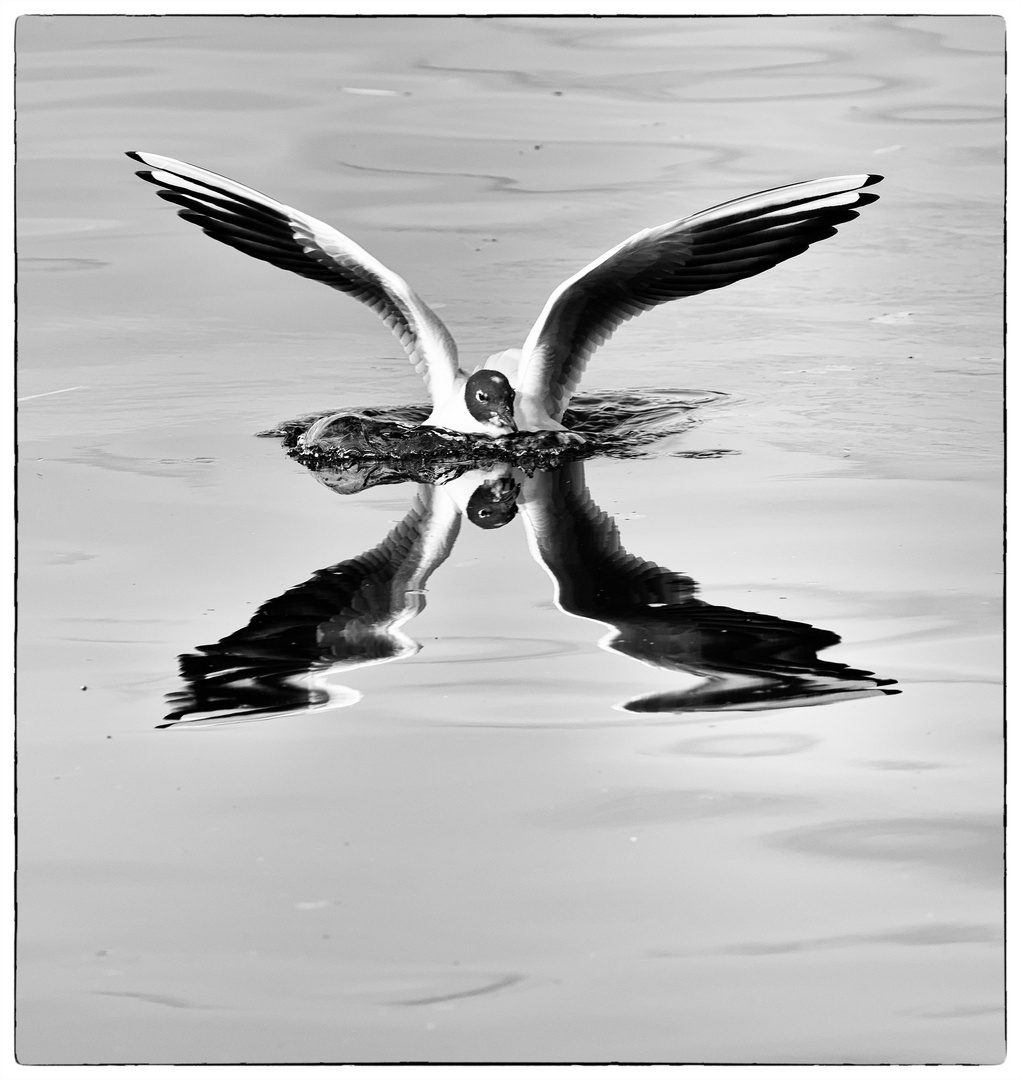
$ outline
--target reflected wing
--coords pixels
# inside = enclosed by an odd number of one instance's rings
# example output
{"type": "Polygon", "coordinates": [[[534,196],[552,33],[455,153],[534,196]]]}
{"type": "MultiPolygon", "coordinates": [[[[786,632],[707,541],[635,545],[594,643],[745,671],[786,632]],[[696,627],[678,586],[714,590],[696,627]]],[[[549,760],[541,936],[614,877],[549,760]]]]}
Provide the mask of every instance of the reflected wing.
{"type": "Polygon", "coordinates": [[[701,711],[753,711],[820,704],[840,700],[900,692],[889,687],[893,680],[875,678],[873,672],[820,658],[816,653],[840,642],[839,636],[827,630],[765,614],[718,606],[695,600],[683,613],[663,609],[653,619],[633,621],[620,625],[620,634],[608,645],[612,649],[659,666],[674,668],[704,677],[704,684],[680,690],[656,693],[628,700],[623,706],[626,711],[646,713],[679,713],[701,711]]]}
{"type": "Polygon", "coordinates": [[[307,676],[322,674],[340,666],[349,668],[397,659],[418,651],[418,646],[400,628],[425,607],[424,586],[430,575],[448,556],[459,530],[460,514],[445,500],[434,507],[433,488],[424,485],[408,514],[379,545],[358,557],[316,572],[310,579],[262,605],[245,628],[178,659],[188,689],[170,695],[166,727],[182,720],[264,717],[329,703],[330,693],[307,676]]]}
{"type": "Polygon", "coordinates": [[[756,193],[634,235],[567,280],[550,297],[524,344],[518,378],[518,393],[545,409],[552,419],[559,421],[593,351],[608,338],[621,323],[660,304],[727,285],[762,272],[806,250],[813,243],[835,234],[835,226],[858,216],[858,208],[878,199],[876,194],[859,191],[882,180],[878,175],[856,175],[815,180],[756,193]]]}
{"type": "Polygon", "coordinates": [[[528,525],[533,551],[557,584],[556,603],[567,613],[602,622],[615,632],[603,645],[647,664],[704,677],[706,684],[629,701],[624,707],[633,712],[672,712],[774,708],[897,691],[881,690],[890,680],[875,679],[870,672],[819,659],[815,653],[840,641],[835,633],[773,616],[708,604],[696,597],[697,586],[693,579],[626,552],[613,519],[594,504],[585,485],[583,465],[580,461],[551,473],[537,474],[526,482],[522,513],[528,525]]]}
{"type": "Polygon", "coordinates": [[[623,547],[615,520],[592,501],[585,480],[583,462],[577,461],[550,472],[539,472],[525,479],[521,511],[527,523],[533,553],[545,567],[556,584],[555,601],[565,612],[616,626],[622,622],[665,607],[682,607],[694,601],[697,587],[693,579],[632,555],[623,547]]]}
{"type": "Polygon", "coordinates": [[[252,256],[347,293],[370,307],[397,336],[417,371],[421,374],[434,401],[446,399],[459,371],[455,342],[438,316],[411,290],[407,283],[340,232],[318,220],[225,177],[174,159],[146,153],[131,152],[127,155],[151,168],[136,175],[160,187],[159,196],[182,207],[178,215],[200,226],[207,235],[252,256]]]}

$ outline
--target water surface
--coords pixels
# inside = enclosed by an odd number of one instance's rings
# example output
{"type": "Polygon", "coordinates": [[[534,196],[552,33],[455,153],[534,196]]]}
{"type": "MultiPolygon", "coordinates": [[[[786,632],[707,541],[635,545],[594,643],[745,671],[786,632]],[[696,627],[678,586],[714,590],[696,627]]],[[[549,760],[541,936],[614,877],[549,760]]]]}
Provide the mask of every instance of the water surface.
{"type": "Polygon", "coordinates": [[[994,18],[822,17],[767,20],[24,18],[18,24],[20,554],[18,1053],[24,1063],[370,1061],[993,1062],[1002,1059],[1001,662],[1002,24],[994,18]],[[532,514],[485,531],[445,509],[460,529],[400,613],[385,607],[401,563],[358,616],[383,611],[366,638],[352,633],[350,567],[395,534],[414,545],[426,507],[448,495],[406,484],[337,495],[256,431],[312,410],[422,401],[422,387],[395,340],[357,303],[207,241],[133,176],[128,148],[177,156],[241,180],[337,225],[410,281],[452,328],[467,365],[521,341],[554,286],[631,232],[748,192],[819,175],[882,172],[881,200],[812,251],[758,278],[642,315],[594,356],[584,388],[680,388],[721,393],[649,458],[588,461],[578,475],[534,479],[532,514]],[[250,662],[211,708],[191,710],[196,657],[233,663],[250,662]],[[270,611],[276,668],[251,648],[270,611]],[[661,614],[635,622],[634,581],[661,614]],[[749,635],[742,650],[718,645],[733,626],[749,635]],[[354,663],[351,641],[381,649],[354,663]]]}

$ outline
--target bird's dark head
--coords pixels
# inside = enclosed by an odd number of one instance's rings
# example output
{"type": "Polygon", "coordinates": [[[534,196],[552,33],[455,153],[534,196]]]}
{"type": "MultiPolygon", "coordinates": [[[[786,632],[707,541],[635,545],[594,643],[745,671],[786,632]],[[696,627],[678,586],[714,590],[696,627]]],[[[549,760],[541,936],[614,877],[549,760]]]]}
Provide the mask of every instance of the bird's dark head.
{"type": "Polygon", "coordinates": [[[492,369],[482,369],[473,373],[466,382],[464,391],[466,407],[473,418],[490,429],[494,436],[504,435],[517,431],[517,426],[514,420],[514,405],[515,393],[508,379],[502,372],[492,369]]]}
{"type": "Polygon", "coordinates": [[[519,484],[510,476],[504,476],[486,481],[475,489],[466,507],[466,515],[471,523],[486,530],[498,528],[508,524],[517,514],[517,499],[520,492],[519,484]]]}

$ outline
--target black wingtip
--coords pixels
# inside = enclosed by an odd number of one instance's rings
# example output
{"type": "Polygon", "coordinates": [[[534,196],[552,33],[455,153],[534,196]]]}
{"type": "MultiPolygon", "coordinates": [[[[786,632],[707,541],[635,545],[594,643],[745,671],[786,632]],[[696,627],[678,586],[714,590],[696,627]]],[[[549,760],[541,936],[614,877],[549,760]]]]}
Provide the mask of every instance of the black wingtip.
{"type": "Polygon", "coordinates": [[[125,154],[130,158],[143,164],[147,164],[146,163],[139,153],[134,151],[126,151],[125,154]]]}
{"type": "Polygon", "coordinates": [[[883,175],[877,174],[869,174],[867,179],[861,187],[868,187],[878,183],[884,179],[883,175]]]}
{"type": "MultiPolygon", "coordinates": [[[[162,184],[162,181],[156,179],[150,170],[136,170],[135,175],[147,182],[158,186],[162,184]]],[[[162,192],[157,193],[162,195],[162,192]]]]}

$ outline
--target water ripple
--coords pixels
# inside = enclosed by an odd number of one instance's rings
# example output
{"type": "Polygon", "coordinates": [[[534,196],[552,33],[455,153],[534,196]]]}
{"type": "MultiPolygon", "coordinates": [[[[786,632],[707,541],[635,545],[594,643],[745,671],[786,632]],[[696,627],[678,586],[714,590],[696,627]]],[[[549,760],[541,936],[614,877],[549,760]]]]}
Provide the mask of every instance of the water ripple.
{"type": "Polygon", "coordinates": [[[689,739],[660,748],[657,754],[692,756],[742,758],[794,754],[808,749],[820,742],[817,738],[791,733],[773,733],[717,735],[689,739]]]}
{"type": "Polygon", "coordinates": [[[952,102],[910,105],[884,110],[871,110],[867,112],[868,119],[883,122],[896,123],[900,122],[930,124],[969,124],[994,122],[1003,122],[1004,116],[1002,108],[974,105],[952,102]]]}
{"type": "Polygon", "coordinates": [[[996,888],[1002,885],[1004,866],[1003,828],[1001,819],[992,815],[962,814],[958,816],[922,818],[916,817],[865,819],[798,828],[773,834],[766,839],[770,844],[805,854],[842,859],[905,863],[961,879],[974,886],[996,888]]]}

